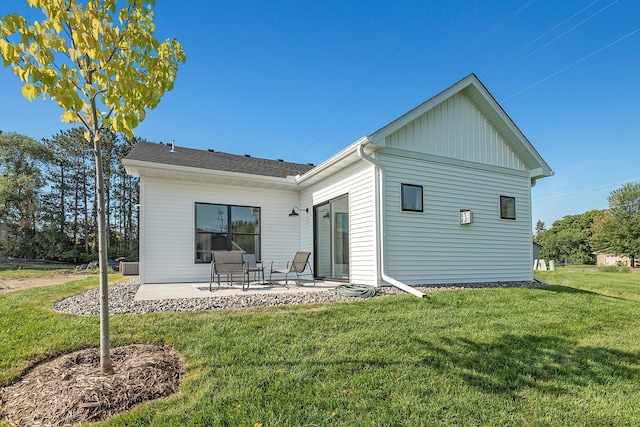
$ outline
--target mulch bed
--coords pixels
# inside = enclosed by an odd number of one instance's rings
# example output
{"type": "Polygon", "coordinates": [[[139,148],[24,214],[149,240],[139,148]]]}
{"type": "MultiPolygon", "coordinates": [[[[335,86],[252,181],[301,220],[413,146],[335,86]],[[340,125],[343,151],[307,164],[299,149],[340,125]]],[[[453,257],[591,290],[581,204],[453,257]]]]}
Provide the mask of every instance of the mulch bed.
{"type": "Polygon", "coordinates": [[[140,403],[170,395],[178,389],[184,370],[184,364],[180,356],[172,349],[149,345],[131,345],[111,349],[111,357],[116,373],[112,375],[101,374],[99,349],[94,348],[77,351],[37,365],[16,383],[0,389],[0,402],[3,420],[12,426],[68,426],[90,421],[98,421],[128,410],[140,403]]]}

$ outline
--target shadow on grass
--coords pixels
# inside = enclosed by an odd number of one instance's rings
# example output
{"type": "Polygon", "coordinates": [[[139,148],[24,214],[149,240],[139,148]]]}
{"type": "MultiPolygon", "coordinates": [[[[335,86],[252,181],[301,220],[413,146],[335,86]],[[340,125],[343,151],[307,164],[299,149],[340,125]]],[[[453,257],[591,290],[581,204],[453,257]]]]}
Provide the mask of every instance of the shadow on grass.
{"type": "Polygon", "coordinates": [[[596,292],[585,290],[580,289],[568,286],[556,285],[551,285],[549,286],[542,286],[534,289],[552,292],[566,294],[582,294],[598,296],[604,296],[596,292]]]}
{"type": "Polygon", "coordinates": [[[604,293],[585,290],[568,286],[556,285],[552,285],[548,286],[534,288],[544,291],[559,293],[564,294],[576,294],[589,295],[618,300],[625,301],[631,301],[638,302],[638,300],[633,298],[627,298],[619,296],[612,295],[608,295],[604,293]]]}
{"type": "Polygon", "coordinates": [[[440,381],[449,383],[457,381],[488,394],[503,396],[513,400],[522,398],[522,392],[529,390],[557,397],[576,394],[576,389],[595,387],[605,390],[618,384],[640,384],[640,353],[628,352],[602,347],[581,346],[575,341],[555,336],[503,334],[489,341],[464,338],[439,338],[408,337],[403,344],[407,358],[400,359],[390,356],[372,355],[365,351],[355,350],[351,356],[338,356],[323,360],[312,358],[298,359],[294,357],[266,357],[262,362],[242,360],[221,362],[215,368],[234,368],[266,369],[270,372],[287,372],[294,367],[299,368],[304,365],[307,371],[304,378],[322,377],[326,371],[339,371],[341,376],[347,378],[367,371],[371,379],[367,386],[372,389],[389,387],[387,383],[379,383],[379,373],[388,369],[406,371],[417,377],[440,377],[440,381]]]}
{"type": "Polygon", "coordinates": [[[578,346],[565,338],[530,335],[516,335],[506,334],[491,342],[481,342],[463,338],[441,340],[439,344],[419,339],[419,345],[425,354],[422,362],[448,375],[454,375],[462,379],[467,384],[488,393],[504,394],[514,398],[522,389],[533,389],[558,396],[567,393],[571,393],[576,386],[587,386],[591,384],[606,385],[617,379],[636,382],[640,381],[640,354],[626,352],[600,347],[592,347],[578,346]]]}

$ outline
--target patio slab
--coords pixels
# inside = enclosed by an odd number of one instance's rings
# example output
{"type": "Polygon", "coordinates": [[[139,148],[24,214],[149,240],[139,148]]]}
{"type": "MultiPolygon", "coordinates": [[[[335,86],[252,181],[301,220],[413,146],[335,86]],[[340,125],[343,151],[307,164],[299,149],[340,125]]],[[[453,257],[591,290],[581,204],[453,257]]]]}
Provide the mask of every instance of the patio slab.
{"type": "Polygon", "coordinates": [[[302,286],[298,287],[290,282],[289,288],[285,287],[284,284],[276,284],[272,285],[268,284],[250,283],[248,291],[243,291],[240,283],[230,286],[223,283],[218,291],[217,284],[213,284],[213,291],[209,291],[209,282],[191,283],[147,284],[141,284],[134,298],[134,301],[176,299],[221,297],[234,295],[269,294],[288,294],[308,292],[321,292],[333,289],[343,283],[316,280],[316,285],[309,281],[302,281],[302,286]]]}

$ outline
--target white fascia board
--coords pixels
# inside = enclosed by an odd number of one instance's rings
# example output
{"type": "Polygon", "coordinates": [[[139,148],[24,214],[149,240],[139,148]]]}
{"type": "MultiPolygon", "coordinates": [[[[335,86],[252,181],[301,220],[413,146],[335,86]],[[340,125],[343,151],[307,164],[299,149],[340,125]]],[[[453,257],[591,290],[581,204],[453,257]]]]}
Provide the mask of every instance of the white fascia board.
{"type": "MultiPolygon", "coordinates": [[[[476,106],[487,119],[492,115],[496,115],[498,120],[505,126],[515,139],[520,146],[526,150],[526,153],[530,155],[539,167],[531,169],[543,171],[537,177],[541,178],[553,175],[553,171],[531,143],[500,105],[493,97],[477,78],[473,78],[463,89],[466,91],[473,91],[484,100],[485,105],[474,102],[476,106]],[[487,107],[489,110],[485,110],[487,107]]],[[[512,147],[516,153],[520,150],[512,147]]],[[[531,168],[532,164],[526,165],[531,168]]]]}
{"type": "Polygon", "coordinates": [[[467,86],[474,83],[472,82],[478,79],[472,74],[445,90],[436,95],[378,130],[371,135],[371,142],[376,145],[384,145],[384,141],[386,137],[419,117],[425,113],[462,90],[467,86]]]}
{"type": "Polygon", "coordinates": [[[540,178],[549,177],[554,175],[554,172],[550,170],[545,169],[541,167],[542,168],[537,168],[529,171],[529,175],[532,179],[536,179],[540,178]]]}
{"type": "MultiPolygon", "coordinates": [[[[385,146],[386,137],[408,124],[454,95],[460,92],[467,93],[471,100],[485,117],[491,122],[491,118],[500,122],[503,127],[503,131],[511,133],[505,137],[511,136],[510,143],[519,145],[523,150],[519,155],[526,153],[534,162],[522,160],[529,168],[543,171],[536,177],[540,178],[553,175],[553,171],[511,119],[475,75],[471,74],[405,114],[372,134],[371,142],[377,146],[385,146]]],[[[513,150],[518,153],[518,149],[513,150]]]]}
{"type": "Polygon", "coordinates": [[[359,160],[357,150],[359,146],[370,142],[370,136],[364,136],[347,147],[327,160],[305,173],[294,177],[297,183],[302,186],[313,183],[335,172],[336,168],[342,168],[359,160]],[[348,161],[350,159],[353,161],[348,161]]]}
{"type": "Polygon", "coordinates": [[[259,181],[268,184],[275,184],[275,185],[295,187],[297,183],[293,177],[286,177],[286,178],[224,171],[166,164],[136,160],[125,159],[121,160],[128,174],[136,176],[144,176],[146,171],[163,171],[170,175],[171,173],[184,174],[188,174],[206,177],[226,178],[234,180],[253,182],[259,181]]]}

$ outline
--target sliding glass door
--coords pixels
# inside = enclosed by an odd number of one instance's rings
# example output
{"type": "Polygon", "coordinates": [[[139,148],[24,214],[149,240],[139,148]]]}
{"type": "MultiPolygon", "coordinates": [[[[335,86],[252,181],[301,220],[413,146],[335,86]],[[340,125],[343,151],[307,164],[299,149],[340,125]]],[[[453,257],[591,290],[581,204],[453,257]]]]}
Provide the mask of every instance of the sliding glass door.
{"type": "Polygon", "coordinates": [[[349,276],[349,224],[348,197],[345,195],[314,207],[314,238],[315,270],[317,276],[329,279],[348,280],[349,276]]]}

